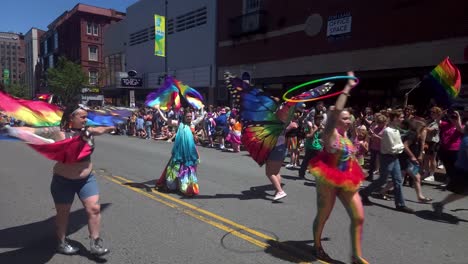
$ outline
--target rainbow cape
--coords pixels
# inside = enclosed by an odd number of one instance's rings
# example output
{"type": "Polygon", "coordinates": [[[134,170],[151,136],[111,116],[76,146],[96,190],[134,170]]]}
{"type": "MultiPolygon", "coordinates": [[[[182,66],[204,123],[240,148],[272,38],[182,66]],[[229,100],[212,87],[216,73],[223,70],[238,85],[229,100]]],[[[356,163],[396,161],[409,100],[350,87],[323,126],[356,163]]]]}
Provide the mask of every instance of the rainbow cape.
{"type": "Polygon", "coordinates": [[[16,127],[0,129],[0,139],[14,139],[23,141],[30,147],[40,154],[48,159],[64,163],[74,163],[78,162],[85,157],[91,155],[93,149],[86,141],[82,139],[81,135],[78,135],[72,138],[55,142],[53,139],[44,138],[33,133],[16,127]]]}
{"type": "Polygon", "coordinates": [[[202,102],[203,98],[201,94],[193,88],[170,76],[167,76],[162,86],[154,92],[150,93],[146,98],[145,104],[150,107],[159,106],[163,110],[167,110],[172,107],[176,110],[181,109],[181,98],[185,99],[187,103],[195,109],[199,109],[204,106],[202,102]]]}
{"type": "Polygon", "coordinates": [[[436,97],[437,100],[445,102],[449,102],[453,99],[457,97],[460,91],[461,87],[461,75],[459,69],[454,65],[450,61],[448,57],[439,64],[432,70],[428,76],[429,81],[431,81],[431,86],[435,87],[436,97]]]}

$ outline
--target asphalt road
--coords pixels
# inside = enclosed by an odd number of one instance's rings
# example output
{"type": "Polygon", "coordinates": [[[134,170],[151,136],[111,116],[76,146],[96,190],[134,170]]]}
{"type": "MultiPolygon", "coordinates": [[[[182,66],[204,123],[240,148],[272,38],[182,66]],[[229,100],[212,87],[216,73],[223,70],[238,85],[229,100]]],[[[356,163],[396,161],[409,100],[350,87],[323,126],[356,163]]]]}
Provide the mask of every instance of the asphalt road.
{"type": "MultiPolygon", "coordinates": [[[[102,210],[102,236],[106,244],[113,251],[104,259],[94,259],[85,251],[89,244],[86,217],[78,198],[74,202],[69,230],[71,239],[82,247],[81,254],[72,257],[55,254],[53,217],[55,212],[49,188],[53,163],[40,156],[24,144],[17,142],[0,141],[0,263],[153,263],[319,263],[310,255],[313,242],[311,225],[316,211],[315,183],[309,174],[306,180],[297,179],[297,171],[283,169],[285,190],[289,195],[280,202],[272,202],[274,190],[270,188],[263,168],[258,167],[244,152],[238,153],[221,152],[215,149],[199,148],[202,162],[199,167],[200,196],[193,198],[185,198],[177,194],[160,193],[151,188],[168,161],[172,144],[118,136],[103,136],[96,140],[97,148],[93,156],[94,167],[100,185],[102,210]]],[[[393,201],[372,200],[379,204],[364,209],[366,217],[363,236],[363,255],[372,263],[386,264],[401,263],[439,263],[468,264],[468,198],[449,205],[442,219],[434,218],[430,205],[416,203],[415,192],[406,186],[404,192],[408,206],[416,210],[415,216],[394,211],[393,201]]],[[[349,263],[351,253],[350,248],[349,219],[342,205],[338,201],[324,231],[324,249],[339,263],[349,263]]],[[[434,186],[426,185],[422,187],[426,196],[439,200],[447,194],[434,186]]]]}

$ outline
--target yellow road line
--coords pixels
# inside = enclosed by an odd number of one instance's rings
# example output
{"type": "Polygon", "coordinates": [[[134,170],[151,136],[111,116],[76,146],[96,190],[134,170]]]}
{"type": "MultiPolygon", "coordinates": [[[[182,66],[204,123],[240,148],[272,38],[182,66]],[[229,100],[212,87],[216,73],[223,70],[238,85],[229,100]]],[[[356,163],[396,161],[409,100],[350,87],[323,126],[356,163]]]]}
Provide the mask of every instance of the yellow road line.
{"type": "MultiPolygon", "coordinates": [[[[151,192],[158,196],[163,197],[176,203],[187,207],[209,216],[213,218],[217,219],[223,222],[252,234],[264,239],[276,241],[276,239],[272,237],[257,231],[249,228],[243,225],[237,223],[218,215],[211,212],[198,207],[186,202],[180,200],[169,195],[162,193],[158,192],[154,192],[151,188],[151,192]]],[[[120,176],[113,175],[113,177],[115,177],[123,181],[131,182],[133,182],[120,176]]]]}
{"type": "MultiPolygon", "coordinates": [[[[133,187],[129,185],[122,185],[125,183],[131,183],[133,182],[120,176],[111,176],[101,175],[111,181],[143,195],[151,199],[178,210],[201,221],[227,232],[248,242],[261,248],[265,249],[272,246],[264,242],[242,233],[237,230],[215,221],[209,219],[197,213],[197,212],[205,214],[213,218],[217,219],[248,232],[263,238],[277,242],[277,240],[259,232],[236,223],[230,220],[217,215],[185,202],[176,199],[168,195],[157,192],[147,192],[143,191],[139,188],[133,187]],[[170,203],[151,194],[159,195],[163,197],[196,211],[196,212],[182,208],[176,204],[170,203]],[[115,180],[114,177],[122,181],[115,180]]],[[[276,247],[275,250],[279,253],[286,255],[297,263],[302,264],[311,263],[309,262],[305,262],[298,258],[290,255],[288,252],[276,247]]]]}

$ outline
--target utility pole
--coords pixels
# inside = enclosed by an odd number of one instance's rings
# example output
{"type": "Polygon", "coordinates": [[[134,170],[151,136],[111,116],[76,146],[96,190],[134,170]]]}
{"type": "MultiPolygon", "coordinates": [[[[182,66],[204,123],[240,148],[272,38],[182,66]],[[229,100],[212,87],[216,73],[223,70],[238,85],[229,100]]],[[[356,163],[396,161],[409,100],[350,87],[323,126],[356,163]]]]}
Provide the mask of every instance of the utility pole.
{"type": "Polygon", "coordinates": [[[164,60],[165,58],[164,66],[165,64],[165,71],[164,69],[165,75],[166,76],[168,76],[168,44],[167,46],[168,40],[167,28],[168,20],[168,1],[166,0],[164,1],[165,5],[164,7],[165,9],[165,13],[164,11],[165,19],[165,29],[164,33],[165,37],[164,38],[165,42],[164,46],[165,50],[165,55],[164,60]]]}

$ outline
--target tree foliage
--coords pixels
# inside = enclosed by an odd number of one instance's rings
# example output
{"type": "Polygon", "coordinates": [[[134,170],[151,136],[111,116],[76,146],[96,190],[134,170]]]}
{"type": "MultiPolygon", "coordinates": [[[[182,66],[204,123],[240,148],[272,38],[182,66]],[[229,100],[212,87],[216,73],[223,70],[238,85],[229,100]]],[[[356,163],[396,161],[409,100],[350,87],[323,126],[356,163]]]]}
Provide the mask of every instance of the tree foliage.
{"type": "Polygon", "coordinates": [[[30,99],[30,94],[27,88],[24,84],[13,84],[5,86],[5,88],[6,92],[13,96],[14,96],[19,98],[30,99]]]}
{"type": "Polygon", "coordinates": [[[82,70],[80,65],[72,62],[63,57],[60,57],[57,64],[57,67],[53,68],[49,68],[47,71],[47,81],[50,91],[55,94],[61,98],[62,102],[66,104],[72,101],[78,95],[81,93],[81,89],[87,84],[87,78],[82,70]]]}

